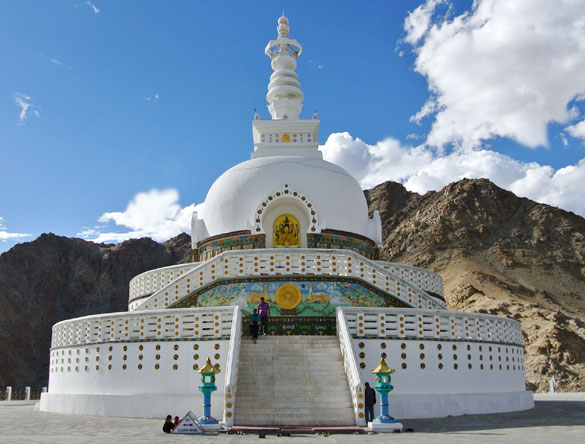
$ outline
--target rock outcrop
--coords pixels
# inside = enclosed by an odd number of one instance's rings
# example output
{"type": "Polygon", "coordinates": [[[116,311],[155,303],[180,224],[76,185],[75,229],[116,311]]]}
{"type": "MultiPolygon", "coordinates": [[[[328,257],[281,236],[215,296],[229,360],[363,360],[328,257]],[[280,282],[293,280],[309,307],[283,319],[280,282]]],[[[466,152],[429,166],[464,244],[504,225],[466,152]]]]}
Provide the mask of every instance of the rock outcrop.
{"type": "Polygon", "coordinates": [[[548,391],[550,377],[554,374],[558,389],[568,391],[585,391],[585,219],[569,212],[518,197],[486,180],[461,180],[438,191],[420,195],[406,191],[402,185],[388,182],[366,192],[371,212],[378,208],[382,217],[384,233],[383,259],[424,267],[436,272],[444,278],[446,301],[449,309],[504,315],[522,322],[526,351],[527,384],[531,390],[548,391]]]}
{"type": "Polygon", "coordinates": [[[127,310],[129,280],[136,275],[150,269],[189,261],[192,255],[189,235],[183,234],[160,245],[150,239],[129,240],[118,245],[97,244],[79,239],[44,234],[32,242],[19,244],[0,256],[0,369],[0,386],[11,385],[20,390],[27,385],[37,388],[47,384],[51,326],[62,320],[91,314],[122,311],[127,310]]]}

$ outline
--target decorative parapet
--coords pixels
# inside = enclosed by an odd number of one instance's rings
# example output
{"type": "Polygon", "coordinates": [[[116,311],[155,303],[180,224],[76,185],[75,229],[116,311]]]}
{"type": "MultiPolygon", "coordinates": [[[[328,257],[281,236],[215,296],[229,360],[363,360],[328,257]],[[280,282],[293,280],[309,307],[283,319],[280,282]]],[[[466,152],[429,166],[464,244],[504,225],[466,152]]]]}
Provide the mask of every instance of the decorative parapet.
{"type": "Polygon", "coordinates": [[[191,294],[200,288],[220,279],[249,276],[272,276],[305,274],[343,276],[350,276],[361,279],[401,300],[413,308],[436,309],[445,309],[443,304],[412,284],[398,277],[381,267],[374,261],[369,260],[357,253],[347,250],[290,249],[283,248],[243,251],[230,251],[222,253],[208,261],[201,263],[190,271],[152,295],[133,309],[148,310],[164,308],[191,294]]]}
{"type": "Polygon", "coordinates": [[[444,298],[443,280],[441,276],[431,271],[409,265],[377,260],[376,263],[386,270],[400,278],[413,284],[434,296],[435,295],[441,298],[444,298]]]}
{"type": "Polygon", "coordinates": [[[339,307],[337,312],[342,311],[345,315],[350,334],[356,338],[381,339],[446,340],[450,341],[487,342],[523,346],[521,326],[519,321],[493,315],[442,310],[416,310],[396,308],[339,307]]]}
{"type": "Polygon", "coordinates": [[[138,304],[137,300],[151,295],[178,278],[198,265],[197,263],[189,263],[164,267],[144,272],[134,277],[129,284],[129,304],[135,303],[134,305],[138,304]]]}
{"type": "Polygon", "coordinates": [[[170,309],[107,314],[82,317],[59,322],[53,326],[51,349],[75,346],[106,343],[151,341],[227,339],[231,337],[234,308],[230,307],[215,307],[214,308],[170,309]]]}

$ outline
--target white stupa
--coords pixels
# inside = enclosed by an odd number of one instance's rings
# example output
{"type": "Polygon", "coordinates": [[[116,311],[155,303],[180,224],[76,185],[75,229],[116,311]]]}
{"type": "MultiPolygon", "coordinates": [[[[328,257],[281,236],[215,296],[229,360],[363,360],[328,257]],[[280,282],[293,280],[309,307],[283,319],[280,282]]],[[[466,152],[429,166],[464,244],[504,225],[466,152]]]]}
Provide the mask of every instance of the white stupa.
{"type": "Polygon", "coordinates": [[[446,310],[441,277],[419,268],[379,260],[381,221],[377,212],[369,219],[366,199],[357,181],[345,169],[323,160],[318,147],[319,119],[300,119],[303,96],[295,68],[303,47],[289,36],[289,21],[284,15],[278,19],[278,37],[265,47],[273,69],[266,96],[271,119],[262,121],[256,113],[252,124],[254,148],[250,159],[224,172],[211,187],[201,210],[193,215],[192,234],[194,262],[144,272],[130,281],[128,312],[89,316],[60,322],[53,327],[48,393],[42,395],[40,410],[80,414],[163,418],[168,414],[201,411],[200,369],[208,358],[220,368],[212,401],[212,414],[226,424],[365,425],[364,383],[374,383],[371,371],[383,358],[395,371],[389,412],[398,419],[523,410],[533,406],[532,393],[525,391],[524,356],[520,323],[507,318],[446,310]],[[268,332],[254,347],[247,334],[248,315],[263,296],[272,305],[268,332]],[[265,395],[259,404],[256,392],[265,395]]]}

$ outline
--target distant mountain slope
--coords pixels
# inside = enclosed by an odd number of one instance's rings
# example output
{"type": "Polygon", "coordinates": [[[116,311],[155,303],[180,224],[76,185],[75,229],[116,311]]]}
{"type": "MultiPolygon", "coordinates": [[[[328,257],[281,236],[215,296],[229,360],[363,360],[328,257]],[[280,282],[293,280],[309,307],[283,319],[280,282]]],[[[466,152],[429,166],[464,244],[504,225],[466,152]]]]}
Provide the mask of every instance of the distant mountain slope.
{"type": "Polygon", "coordinates": [[[444,278],[447,306],[452,309],[506,315],[522,322],[527,353],[527,378],[530,388],[547,392],[549,378],[553,373],[562,390],[585,391],[585,219],[569,212],[520,198],[484,179],[478,180],[463,180],[449,185],[440,191],[420,195],[406,191],[399,183],[386,182],[366,192],[371,212],[377,208],[382,215],[384,244],[383,255],[386,259],[424,267],[439,273],[444,278]]]}
{"type": "Polygon", "coordinates": [[[150,269],[187,261],[191,258],[190,236],[183,234],[162,244],[146,239],[130,240],[117,245],[105,245],[48,234],[44,234],[32,242],[19,244],[0,256],[0,357],[0,386],[11,385],[21,390],[26,385],[37,387],[47,384],[51,326],[62,320],[90,314],[127,310],[129,280],[135,275],[150,269]]]}
{"type": "MultiPolygon", "coordinates": [[[[568,212],[522,198],[499,188],[487,180],[462,180],[436,192],[429,192],[422,196],[408,191],[400,184],[387,182],[365,192],[371,211],[378,208],[382,216],[384,244],[383,257],[390,260],[424,267],[440,273],[444,277],[447,305],[452,309],[505,315],[522,321],[527,352],[527,378],[530,389],[547,391],[549,378],[553,373],[561,389],[585,391],[585,219],[568,212]]],[[[162,244],[147,239],[130,240],[117,245],[96,244],[82,240],[44,234],[34,241],[18,245],[0,256],[0,357],[0,386],[11,385],[17,387],[46,385],[51,328],[58,321],[84,315],[127,310],[128,280],[145,270],[191,261],[190,237],[184,233],[162,244]]]]}

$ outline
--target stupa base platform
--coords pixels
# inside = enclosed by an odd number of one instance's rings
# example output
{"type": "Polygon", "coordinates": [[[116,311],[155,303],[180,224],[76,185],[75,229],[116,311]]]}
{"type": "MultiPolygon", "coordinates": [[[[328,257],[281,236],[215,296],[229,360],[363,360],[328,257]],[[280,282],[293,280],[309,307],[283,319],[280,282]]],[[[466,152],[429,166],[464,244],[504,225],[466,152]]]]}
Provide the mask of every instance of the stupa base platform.
{"type": "Polygon", "coordinates": [[[390,423],[384,423],[368,422],[368,430],[378,433],[387,433],[400,432],[403,430],[403,426],[400,422],[390,423]]]}
{"type": "Polygon", "coordinates": [[[294,434],[316,434],[320,433],[337,434],[361,434],[365,433],[365,429],[358,426],[328,426],[324,425],[314,427],[292,426],[235,426],[230,428],[227,432],[228,434],[249,433],[261,433],[282,436],[286,436],[294,434]]]}
{"type": "MultiPolygon", "coordinates": [[[[203,414],[202,407],[203,397],[197,394],[185,396],[173,395],[109,394],[62,394],[42,393],[40,403],[40,410],[49,412],[96,416],[104,416],[134,418],[164,418],[169,414],[182,417],[188,411],[193,411],[198,418],[203,414]]],[[[211,405],[212,415],[217,418],[223,418],[223,403],[219,401],[211,405]]]]}

